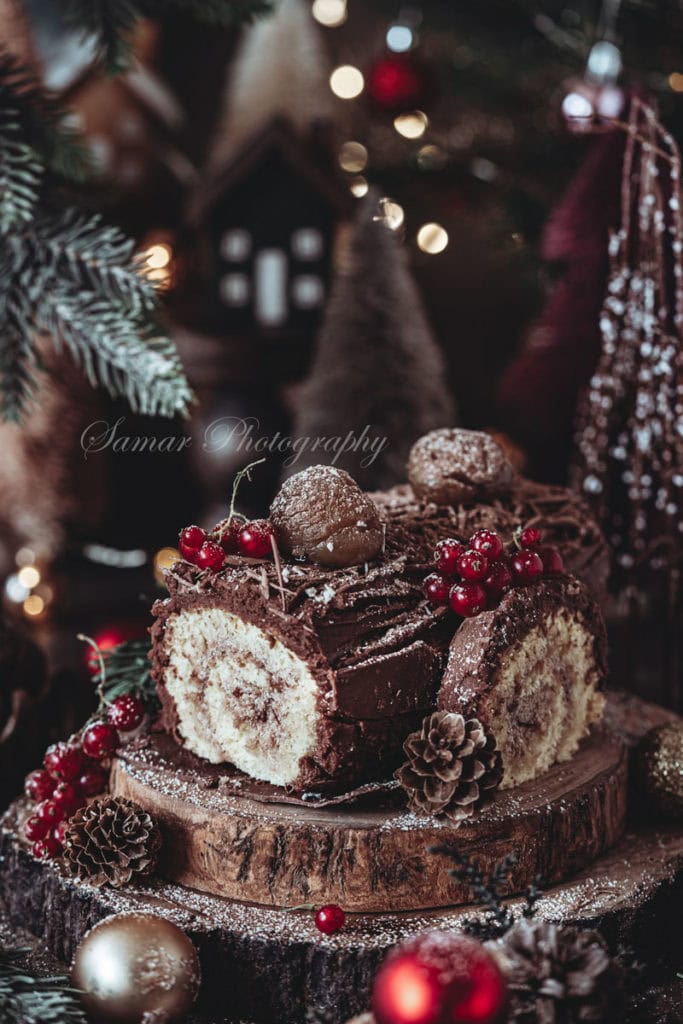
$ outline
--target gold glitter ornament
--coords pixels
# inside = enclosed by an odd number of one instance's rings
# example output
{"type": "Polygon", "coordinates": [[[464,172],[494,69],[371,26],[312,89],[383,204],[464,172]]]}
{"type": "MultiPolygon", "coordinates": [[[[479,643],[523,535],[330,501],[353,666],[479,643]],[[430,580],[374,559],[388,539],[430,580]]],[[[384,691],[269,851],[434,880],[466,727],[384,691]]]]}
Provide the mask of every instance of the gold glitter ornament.
{"type": "Polygon", "coordinates": [[[195,948],[183,931],[171,922],[156,915],[145,913],[121,913],[105,918],[88,932],[77,949],[71,969],[71,982],[80,992],[81,1001],[88,1015],[101,1024],[142,1024],[147,1021],[158,1020],[167,1024],[185,1019],[198,993],[201,977],[199,961],[195,948]]]}
{"type": "Polygon", "coordinates": [[[675,820],[683,820],[683,721],[677,721],[660,726],[648,732],[639,746],[639,780],[648,809],[652,809],[656,814],[675,820]]]}

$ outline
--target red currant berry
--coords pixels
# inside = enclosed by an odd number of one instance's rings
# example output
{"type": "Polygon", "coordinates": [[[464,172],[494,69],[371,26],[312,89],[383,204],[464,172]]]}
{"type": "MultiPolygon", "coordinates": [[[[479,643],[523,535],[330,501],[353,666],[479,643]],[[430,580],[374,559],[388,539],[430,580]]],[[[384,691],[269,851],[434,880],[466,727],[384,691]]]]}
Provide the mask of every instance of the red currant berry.
{"type": "Polygon", "coordinates": [[[210,541],[206,541],[195,555],[195,564],[202,569],[217,572],[222,568],[225,560],[225,555],[223,550],[217,543],[210,541]]]}
{"type": "Polygon", "coordinates": [[[272,553],[271,539],[274,535],[272,527],[267,520],[261,519],[251,521],[242,527],[238,535],[238,544],[240,553],[245,557],[264,558],[272,553]]]}
{"type": "Polygon", "coordinates": [[[41,840],[34,842],[32,849],[33,856],[40,860],[46,860],[53,859],[58,856],[61,851],[60,845],[53,836],[47,836],[41,840]]]}
{"type": "Polygon", "coordinates": [[[468,549],[461,554],[457,561],[457,568],[459,573],[465,580],[479,582],[483,580],[488,573],[489,565],[488,559],[484,555],[477,551],[472,549],[468,549]]]}
{"type": "Polygon", "coordinates": [[[198,526],[192,525],[182,530],[179,536],[179,551],[186,560],[193,562],[194,558],[206,539],[206,532],[198,526]]]}
{"type": "Polygon", "coordinates": [[[210,539],[220,545],[226,554],[235,554],[238,550],[238,536],[245,523],[242,517],[233,516],[231,519],[224,519],[215,526],[211,532],[210,539]]]}
{"type": "Polygon", "coordinates": [[[477,615],[486,608],[487,596],[483,587],[478,582],[464,582],[455,585],[450,589],[449,601],[451,609],[460,616],[466,618],[477,615]]]}
{"type": "Polygon", "coordinates": [[[438,542],[435,548],[434,555],[434,564],[439,571],[447,575],[454,575],[457,571],[457,561],[460,556],[465,550],[465,545],[453,538],[446,538],[438,542]]]}
{"type": "Polygon", "coordinates": [[[107,722],[95,722],[86,728],[82,736],[82,745],[84,753],[94,760],[99,761],[111,757],[115,752],[119,744],[119,738],[117,730],[107,722]]]}
{"type": "Polygon", "coordinates": [[[75,787],[77,785],[80,791],[80,782],[74,784],[60,783],[55,789],[50,802],[54,802],[63,812],[62,817],[69,817],[83,804],[83,800],[80,794],[75,787]]]}
{"type": "Polygon", "coordinates": [[[120,732],[130,732],[139,727],[143,720],[145,713],[145,705],[140,698],[132,694],[123,694],[114,700],[107,710],[107,721],[120,732]]]}
{"type": "Polygon", "coordinates": [[[63,819],[55,828],[53,832],[53,837],[60,847],[61,849],[64,845],[65,834],[69,825],[68,819],[63,819]]]}
{"type": "Polygon", "coordinates": [[[36,813],[27,818],[24,824],[24,832],[27,838],[32,841],[43,839],[48,833],[51,827],[49,821],[42,818],[36,813]]]}
{"type": "Polygon", "coordinates": [[[423,588],[425,596],[430,603],[435,606],[444,605],[448,605],[449,593],[452,583],[447,580],[440,574],[436,573],[432,573],[425,578],[423,588]]]}
{"type": "Polygon", "coordinates": [[[97,765],[93,765],[85,768],[78,780],[78,785],[83,796],[88,797],[96,795],[102,792],[106,789],[107,779],[106,773],[97,765]]]}
{"type": "Polygon", "coordinates": [[[325,934],[333,934],[342,928],[346,920],[346,916],[344,910],[339,906],[334,904],[331,904],[320,907],[315,914],[315,924],[318,930],[325,934]]]}
{"type": "Polygon", "coordinates": [[[512,557],[510,565],[513,577],[516,583],[525,584],[530,583],[537,579],[543,574],[544,568],[542,560],[536,552],[531,550],[521,550],[512,557]]]}
{"type": "Polygon", "coordinates": [[[507,563],[502,560],[489,563],[488,573],[482,584],[487,593],[489,600],[489,604],[497,602],[503,594],[509,590],[513,581],[512,573],[507,563]]]}
{"type": "Polygon", "coordinates": [[[48,747],[44,760],[44,766],[48,773],[56,779],[62,781],[70,782],[80,773],[83,763],[83,756],[81,750],[73,744],[61,742],[48,747]]]}
{"type": "Polygon", "coordinates": [[[63,807],[52,800],[47,800],[38,806],[36,812],[36,816],[46,823],[48,827],[47,831],[51,831],[66,815],[63,807]]]}
{"type": "Polygon", "coordinates": [[[562,557],[558,549],[553,546],[540,546],[535,550],[541,559],[545,573],[550,574],[562,574],[564,571],[564,565],[562,557]]]}
{"type": "Polygon", "coordinates": [[[541,531],[537,528],[533,527],[528,527],[519,531],[519,543],[523,549],[528,549],[535,548],[540,544],[542,537],[541,531]]]}
{"type": "Polygon", "coordinates": [[[24,786],[24,790],[27,797],[32,801],[39,802],[48,799],[52,794],[56,785],[56,780],[45,770],[39,769],[30,773],[26,778],[24,786]]]}
{"type": "Polygon", "coordinates": [[[490,562],[499,559],[503,553],[504,547],[499,535],[495,532],[487,529],[480,529],[471,536],[469,543],[469,547],[484,555],[490,562]]]}

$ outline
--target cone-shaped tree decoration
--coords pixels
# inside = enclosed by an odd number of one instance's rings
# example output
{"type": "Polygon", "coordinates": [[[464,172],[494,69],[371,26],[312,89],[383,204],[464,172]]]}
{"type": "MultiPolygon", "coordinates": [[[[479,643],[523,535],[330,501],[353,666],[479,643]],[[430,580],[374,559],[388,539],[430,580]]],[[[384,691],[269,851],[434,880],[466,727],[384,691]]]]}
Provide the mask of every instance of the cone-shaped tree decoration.
{"type": "Polygon", "coordinates": [[[398,239],[382,220],[377,195],[371,192],[361,206],[351,239],[349,253],[335,283],[320,334],[310,376],[302,387],[293,436],[311,438],[311,446],[289,472],[334,459],[334,453],[311,448],[315,438],[346,437],[351,432],[368,444],[378,438],[387,438],[384,448],[374,460],[369,447],[350,448],[334,464],[348,471],[364,488],[387,487],[405,479],[405,464],[412,444],[422,433],[454,423],[454,405],[448,390],[443,359],[429,329],[416,288],[398,239]]]}
{"type": "Polygon", "coordinates": [[[592,502],[614,551],[614,582],[618,587],[638,581],[653,570],[668,569],[674,582],[683,551],[683,353],[680,340],[683,321],[683,231],[680,206],[680,157],[672,137],[659,125],[652,110],[634,98],[629,122],[622,185],[621,229],[610,240],[610,276],[600,321],[602,348],[599,362],[580,410],[577,423],[577,455],[573,473],[573,484],[592,502]]]}

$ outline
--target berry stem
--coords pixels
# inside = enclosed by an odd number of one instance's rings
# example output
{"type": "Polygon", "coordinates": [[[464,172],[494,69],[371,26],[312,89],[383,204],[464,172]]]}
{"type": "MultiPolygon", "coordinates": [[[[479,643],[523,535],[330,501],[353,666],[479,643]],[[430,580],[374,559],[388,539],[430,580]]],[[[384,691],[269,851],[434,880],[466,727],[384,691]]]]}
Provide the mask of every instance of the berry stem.
{"type": "Polygon", "coordinates": [[[311,903],[304,903],[304,904],[289,906],[283,906],[281,909],[286,912],[304,911],[311,911],[316,909],[316,905],[311,903]]]}
{"type": "Polygon", "coordinates": [[[274,534],[271,534],[270,540],[278,583],[278,587],[280,594],[282,611],[286,613],[286,604],[284,582],[279,549],[274,534]]]}
{"type": "Polygon", "coordinates": [[[235,515],[235,504],[239,487],[244,477],[251,482],[251,470],[256,466],[266,461],[265,457],[251,463],[236,473],[233,482],[228,518],[228,525],[235,515]]]}

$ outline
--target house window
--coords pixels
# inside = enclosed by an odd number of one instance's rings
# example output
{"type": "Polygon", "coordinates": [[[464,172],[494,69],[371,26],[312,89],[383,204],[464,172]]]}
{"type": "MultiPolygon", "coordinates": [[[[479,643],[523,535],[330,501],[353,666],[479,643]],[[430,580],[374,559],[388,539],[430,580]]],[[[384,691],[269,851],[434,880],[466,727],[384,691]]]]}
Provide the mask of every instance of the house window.
{"type": "Polygon", "coordinates": [[[292,236],[292,251],[294,256],[301,261],[312,261],[320,259],[323,254],[323,236],[317,228],[307,227],[301,228],[294,232],[292,236]]]}
{"type": "Polygon", "coordinates": [[[238,262],[246,260],[250,254],[252,245],[252,239],[251,235],[247,230],[234,228],[225,232],[221,241],[221,255],[227,261],[234,262],[238,262]]]}
{"type": "Polygon", "coordinates": [[[257,321],[262,325],[268,327],[275,327],[284,323],[288,316],[287,291],[288,260],[285,253],[277,249],[264,249],[257,253],[254,266],[255,312],[257,321]]]}
{"type": "Polygon", "coordinates": [[[220,288],[223,301],[228,305],[232,307],[243,307],[249,302],[250,294],[250,286],[248,278],[245,274],[234,273],[224,275],[221,281],[220,288]]]}
{"type": "Polygon", "coordinates": [[[318,277],[313,275],[299,275],[294,278],[292,285],[292,296],[295,305],[301,309],[310,309],[318,307],[322,304],[324,295],[324,289],[322,280],[318,277]]]}

